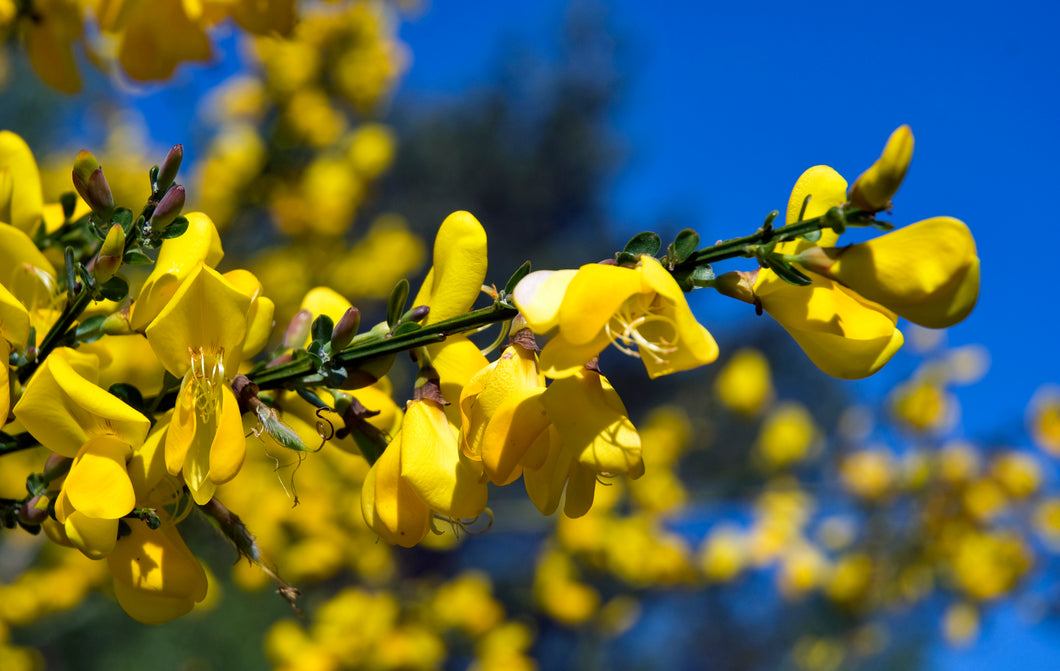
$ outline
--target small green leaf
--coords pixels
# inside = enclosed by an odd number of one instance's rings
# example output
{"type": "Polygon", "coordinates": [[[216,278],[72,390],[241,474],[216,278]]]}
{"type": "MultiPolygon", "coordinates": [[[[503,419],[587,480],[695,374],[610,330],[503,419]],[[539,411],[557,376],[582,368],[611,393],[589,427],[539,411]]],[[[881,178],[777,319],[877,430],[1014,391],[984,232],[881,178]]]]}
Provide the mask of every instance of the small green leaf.
{"type": "Polygon", "coordinates": [[[800,237],[805,240],[809,242],[816,242],[820,240],[821,236],[821,229],[816,229],[802,234],[800,237]]]}
{"type": "Polygon", "coordinates": [[[111,222],[121,225],[127,235],[131,230],[134,219],[132,211],[127,208],[118,208],[112,216],[111,222]]]}
{"type": "Polygon", "coordinates": [[[312,341],[315,343],[326,343],[330,341],[332,333],[334,329],[334,324],[330,317],[322,314],[315,319],[311,327],[312,341]]]}
{"type": "Polygon", "coordinates": [[[703,287],[708,285],[715,277],[715,273],[710,265],[705,264],[696,267],[692,272],[691,279],[695,286],[703,287]]]}
{"type": "Polygon", "coordinates": [[[393,332],[393,336],[398,336],[408,334],[419,330],[423,327],[419,324],[414,322],[404,322],[393,332]]]}
{"type": "Polygon", "coordinates": [[[311,448],[307,447],[296,432],[277,418],[274,413],[264,410],[258,411],[258,417],[265,432],[271,437],[280,445],[285,448],[301,452],[307,452],[312,451],[311,448]]]}
{"type": "Polygon", "coordinates": [[[678,263],[683,262],[697,250],[700,240],[699,234],[695,231],[691,229],[684,229],[678,233],[672,245],[673,255],[674,260],[678,263]]]}
{"type": "Polygon", "coordinates": [[[531,264],[529,260],[523,263],[512,275],[507,282],[504,289],[504,293],[508,295],[512,294],[516,286],[531,270],[531,264]]]}
{"type": "Polygon", "coordinates": [[[128,295],[129,287],[127,282],[119,276],[115,276],[99,287],[100,294],[106,299],[119,302],[125,299],[128,295]]]}
{"type": "Polygon", "coordinates": [[[894,225],[890,222],[879,220],[874,220],[871,224],[872,227],[885,232],[888,232],[894,229],[894,225]]]}
{"type": "Polygon", "coordinates": [[[299,387],[294,390],[301,398],[309,403],[316,408],[329,407],[314,391],[303,387],[299,387]]]}
{"type": "Polygon", "coordinates": [[[787,262],[779,259],[774,258],[769,260],[769,267],[782,279],[789,283],[800,286],[805,286],[809,285],[813,282],[809,277],[787,262]]]}
{"type": "Polygon", "coordinates": [[[635,256],[645,254],[655,256],[661,248],[662,244],[661,239],[656,233],[650,231],[646,231],[636,235],[628,242],[623,250],[624,253],[631,254],[635,256]]]}
{"type": "Polygon", "coordinates": [[[166,227],[162,234],[162,239],[171,239],[176,238],[184,234],[189,226],[189,222],[187,218],[179,215],[177,218],[166,227]]]}
{"type": "Polygon", "coordinates": [[[409,284],[407,279],[402,278],[394,287],[388,299],[387,318],[387,325],[392,328],[398,323],[405,311],[409,293],[409,284]]]}
{"type": "Polygon", "coordinates": [[[122,383],[117,383],[110,386],[108,390],[109,392],[127,404],[138,410],[144,410],[144,400],[142,394],[138,388],[130,384],[122,383]]]}
{"type": "Polygon", "coordinates": [[[64,221],[67,221],[71,218],[76,206],[77,200],[76,194],[69,192],[61,194],[59,201],[61,205],[64,217],[64,221]]]}
{"type": "Polygon", "coordinates": [[[132,266],[138,266],[149,265],[154,262],[148,255],[141,250],[136,248],[132,248],[125,252],[123,259],[124,264],[132,266]]]}
{"type": "Polygon", "coordinates": [[[635,255],[624,251],[616,254],[616,263],[619,265],[635,265],[638,261],[638,257],[635,255]]]}
{"type": "Polygon", "coordinates": [[[78,324],[75,330],[75,338],[78,342],[87,343],[93,342],[102,337],[102,326],[106,318],[104,315],[96,315],[85,320],[78,324]]]}

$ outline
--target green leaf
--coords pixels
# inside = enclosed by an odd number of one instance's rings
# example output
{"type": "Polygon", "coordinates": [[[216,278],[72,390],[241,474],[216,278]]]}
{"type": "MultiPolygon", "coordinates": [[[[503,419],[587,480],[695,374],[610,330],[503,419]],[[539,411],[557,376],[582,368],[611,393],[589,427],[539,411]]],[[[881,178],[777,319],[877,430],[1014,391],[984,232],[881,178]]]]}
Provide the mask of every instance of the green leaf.
{"type": "Polygon", "coordinates": [[[122,301],[128,296],[129,288],[128,284],[124,279],[119,276],[115,276],[99,287],[99,292],[104,298],[118,302],[122,301]]]}
{"type": "Polygon", "coordinates": [[[616,263],[619,265],[635,265],[638,261],[638,257],[635,255],[624,251],[616,254],[616,263]]]}
{"type": "Polygon", "coordinates": [[[774,258],[769,260],[769,267],[782,279],[789,283],[800,286],[806,286],[811,284],[812,280],[807,276],[789,263],[779,259],[774,258]]]}
{"type": "Polygon", "coordinates": [[[140,411],[144,410],[144,400],[142,394],[138,388],[130,384],[122,383],[117,383],[110,386],[108,391],[130,406],[140,411]]]}
{"type": "Polygon", "coordinates": [[[413,322],[404,322],[397,329],[392,332],[394,337],[407,334],[423,329],[420,324],[413,322]]]}
{"type": "Polygon", "coordinates": [[[120,224],[127,235],[128,235],[132,228],[134,219],[132,211],[127,208],[117,208],[114,213],[111,220],[114,223],[120,224]]]}
{"type": "Polygon", "coordinates": [[[97,315],[84,320],[76,326],[75,333],[75,338],[78,342],[87,343],[93,342],[102,337],[102,326],[106,318],[104,315],[97,315]]]}
{"type": "Polygon", "coordinates": [[[311,327],[312,341],[315,343],[326,343],[330,341],[332,333],[334,329],[334,324],[330,317],[322,314],[315,319],[311,327]]]}
{"type": "Polygon", "coordinates": [[[162,234],[162,239],[171,239],[176,238],[184,234],[189,226],[189,222],[187,218],[183,216],[178,216],[166,227],[162,234]]]}
{"type": "Polygon", "coordinates": [[[309,452],[314,450],[306,446],[297,433],[277,418],[274,413],[263,410],[258,412],[258,417],[266,433],[276,441],[280,446],[300,452],[309,452]]]}
{"type": "Polygon", "coordinates": [[[872,227],[885,232],[888,232],[894,229],[894,225],[890,222],[879,220],[874,220],[871,224],[872,227]]]}
{"type": "Polygon", "coordinates": [[[69,192],[61,194],[59,199],[62,209],[64,217],[64,221],[67,221],[71,218],[76,206],[77,200],[76,194],[69,192]]]}
{"type": "Polygon", "coordinates": [[[409,293],[409,284],[407,279],[402,278],[394,287],[388,299],[387,318],[387,325],[392,328],[398,323],[405,311],[409,293]]]}
{"type": "Polygon", "coordinates": [[[303,387],[299,387],[294,390],[301,398],[309,403],[316,408],[330,407],[323,400],[323,399],[312,390],[303,387]]]}
{"type": "Polygon", "coordinates": [[[684,229],[678,233],[672,245],[673,259],[678,263],[683,262],[697,250],[700,241],[700,237],[698,233],[691,229],[684,229]]]}
{"type": "Polygon", "coordinates": [[[149,256],[141,250],[136,248],[132,248],[125,252],[123,259],[124,264],[132,266],[138,266],[149,265],[155,262],[149,256]]]}
{"type": "Polygon", "coordinates": [[[646,231],[636,235],[628,242],[623,250],[624,253],[631,254],[635,256],[645,254],[655,256],[661,248],[662,244],[661,239],[656,233],[650,231],[646,231]]]}
{"type": "Polygon", "coordinates": [[[512,294],[516,286],[531,270],[531,264],[529,260],[523,263],[512,275],[507,282],[504,289],[504,293],[508,295],[512,294]]]}
{"type": "Polygon", "coordinates": [[[816,229],[802,234],[800,237],[805,240],[809,242],[816,242],[820,240],[821,236],[821,229],[816,229]]]}
{"type": "Polygon", "coordinates": [[[691,279],[694,285],[700,287],[707,286],[709,282],[713,281],[715,277],[715,273],[710,265],[705,264],[696,267],[692,272],[691,279]]]}

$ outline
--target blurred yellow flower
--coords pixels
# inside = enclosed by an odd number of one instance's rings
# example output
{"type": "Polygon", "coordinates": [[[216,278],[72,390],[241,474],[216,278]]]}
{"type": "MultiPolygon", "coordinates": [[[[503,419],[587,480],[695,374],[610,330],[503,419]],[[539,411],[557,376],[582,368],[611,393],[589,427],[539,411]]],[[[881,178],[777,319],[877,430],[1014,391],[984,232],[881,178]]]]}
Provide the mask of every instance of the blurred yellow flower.
{"type": "Polygon", "coordinates": [[[855,496],[871,501],[878,501],[888,496],[891,492],[895,482],[896,468],[892,454],[884,449],[874,448],[870,449],[862,449],[849,453],[842,458],[839,467],[840,480],[844,487],[855,496]]]}
{"type": "Polygon", "coordinates": [[[742,348],[733,354],[720,371],[715,379],[714,386],[715,395],[727,409],[745,416],[753,416],[758,414],[772,401],[774,394],[770,369],[767,359],[760,351],[750,348],[742,348]]]}
{"type": "Polygon", "coordinates": [[[768,470],[782,469],[794,465],[809,457],[820,441],[818,430],[812,416],[804,406],[794,402],[785,402],[772,409],[763,422],[754,445],[755,454],[768,470]]]}

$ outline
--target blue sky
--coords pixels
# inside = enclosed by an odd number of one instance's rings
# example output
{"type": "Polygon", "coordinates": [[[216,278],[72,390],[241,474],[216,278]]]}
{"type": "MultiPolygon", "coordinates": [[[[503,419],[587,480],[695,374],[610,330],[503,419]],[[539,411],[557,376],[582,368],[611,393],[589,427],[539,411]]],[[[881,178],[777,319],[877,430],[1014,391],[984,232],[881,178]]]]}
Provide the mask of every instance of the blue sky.
{"type": "MultiPolygon", "coordinates": [[[[675,212],[719,238],[747,234],[773,207],[783,210],[793,181],[808,166],[827,162],[851,180],[874,160],[892,129],[910,123],[917,140],[914,161],[891,218],[899,225],[942,214],[964,219],[975,235],[982,264],[982,293],[974,314],[948,332],[950,344],[981,343],[989,348],[993,365],[984,381],[960,391],[967,434],[991,440],[1022,426],[1023,408],[1041,382],[1060,382],[1059,303],[1052,296],[1051,251],[1060,247],[1060,226],[1050,218],[1060,179],[1060,61],[1052,45],[1060,11],[1055,4],[1020,0],[999,5],[982,2],[794,3],[772,2],[724,3],[678,2],[665,5],[622,0],[607,4],[611,26],[623,42],[618,62],[625,93],[614,119],[617,138],[629,148],[629,158],[609,191],[608,207],[624,228],[618,238],[653,224],[662,216],[675,212]]],[[[475,3],[464,0],[436,4],[427,14],[401,28],[414,56],[405,89],[449,95],[487,82],[493,58],[515,39],[546,51],[554,48],[567,3],[557,0],[528,3],[475,3]]],[[[697,313],[707,326],[725,333],[732,318],[749,318],[748,310],[710,297],[698,297],[697,313]]],[[[910,371],[899,363],[865,388],[877,390],[910,371]]]]}

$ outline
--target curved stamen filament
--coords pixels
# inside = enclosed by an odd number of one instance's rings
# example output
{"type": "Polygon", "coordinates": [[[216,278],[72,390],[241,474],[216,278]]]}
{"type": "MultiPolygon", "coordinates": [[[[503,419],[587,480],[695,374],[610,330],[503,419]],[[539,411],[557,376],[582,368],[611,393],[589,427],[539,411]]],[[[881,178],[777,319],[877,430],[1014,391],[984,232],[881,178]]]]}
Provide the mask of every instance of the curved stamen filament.
{"type": "Polygon", "coordinates": [[[189,350],[191,357],[191,367],[187,373],[193,377],[189,382],[193,385],[192,398],[196,410],[202,422],[209,422],[222,403],[221,388],[225,383],[225,373],[223,363],[224,351],[223,347],[217,352],[207,353],[200,347],[198,350],[189,350]]]}
{"type": "Polygon", "coordinates": [[[663,315],[644,312],[635,315],[628,302],[614,315],[605,327],[608,338],[617,349],[628,355],[639,358],[645,354],[654,361],[661,363],[666,361],[668,355],[677,351],[677,345],[680,336],[673,320],[663,315]],[[673,334],[671,340],[658,336],[653,340],[646,337],[642,331],[646,324],[660,322],[669,326],[673,334]],[[634,344],[637,349],[633,349],[634,344]]]}

